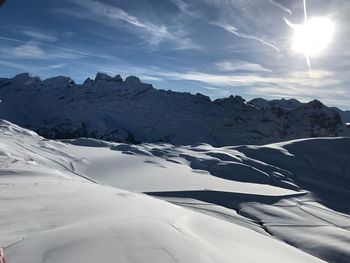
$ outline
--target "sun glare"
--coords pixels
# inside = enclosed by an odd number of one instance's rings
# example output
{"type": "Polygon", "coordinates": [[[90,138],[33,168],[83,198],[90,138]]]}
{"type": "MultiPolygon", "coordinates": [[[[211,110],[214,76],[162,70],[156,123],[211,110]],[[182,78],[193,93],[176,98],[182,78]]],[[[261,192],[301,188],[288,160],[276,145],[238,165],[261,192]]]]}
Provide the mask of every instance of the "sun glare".
{"type": "Polygon", "coordinates": [[[334,32],[334,24],[329,18],[325,17],[316,17],[308,19],[304,24],[293,25],[294,31],[293,43],[292,47],[295,51],[304,53],[306,56],[311,57],[319,56],[331,42],[333,38],[334,32]]]}

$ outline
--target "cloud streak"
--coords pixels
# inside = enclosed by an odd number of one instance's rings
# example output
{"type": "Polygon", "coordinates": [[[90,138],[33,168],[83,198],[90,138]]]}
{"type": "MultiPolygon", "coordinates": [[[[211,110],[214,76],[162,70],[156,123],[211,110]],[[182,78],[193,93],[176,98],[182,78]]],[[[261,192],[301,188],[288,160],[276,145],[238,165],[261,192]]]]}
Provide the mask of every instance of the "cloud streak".
{"type": "Polygon", "coordinates": [[[11,41],[12,42],[23,43],[24,41],[18,39],[12,38],[1,36],[0,35],[0,40],[11,41]]]}
{"type": "Polygon", "coordinates": [[[40,48],[38,44],[34,42],[28,42],[24,44],[19,46],[8,48],[1,48],[0,51],[5,54],[6,54],[11,57],[25,59],[40,59],[44,57],[45,57],[45,51],[41,48],[40,48]]]}
{"type": "Polygon", "coordinates": [[[161,25],[161,26],[156,25],[153,23],[142,21],[138,18],[129,14],[123,10],[115,6],[108,4],[91,0],[69,0],[79,7],[79,9],[65,8],[57,8],[56,11],[60,13],[72,16],[78,18],[86,20],[91,20],[99,23],[106,24],[113,27],[122,25],[121,22],[123,22],[127,25],[130,26],[136,30],[136,33],[147,33],[149,39],[148,42],[153,45],[157,45],[165,39],[170,37],[170,34],[165,26],[161,25]]]}
{"type": "Polygon", "coordinates": [[[271,70],[264,67],[259,64],[246,62],[244,61],[221,61],[214,64],[220,71],[229,72],[238,71],[257,72],[272,72],[271,70]]]}
{"type": "Polygon", "coordinates": [[[46,33],[46,34],[44,33],[32,30],[21,30],[23,31],[19,31],[24,35],[36,40],[40,41],[51,42],[55,42],[57,41],[57,37],[46,33]]]}
{"type": "Polygon", "coordinates": [[[79,9],[61,8],[56,9],[57,12],[76,17],[77,18],[94,21],[107,26],[114,27],[118,26],[121,27],[126,26],[133,30],[135,35],[142,38],[145,42],[151,46],[157,46],[163,42],[170,42],[176,44],[178,49],[194,49],[199,48],[189,39],[183,36],[183,32],[169,32],[168,28],[164,24],[159,25],[144,19],[139,18],[128,13],[119,7],[105,3],[92,0],[69,0],[79,7],[79,9]]]}
{"type": "Polygon", "coordinates": [[[31,40],[33,41],[28,41],[16,46],[10,47],[6,47],[0,48],[0,58],[11,59],[39,60],[54,60],[58,59],[63,60],[80,60],[90,58],[97,58],[110,59],[112,56],[102,55],[95,51],[86,51],[71,47],[62,47],[55,45],[47,44],[31,40]]]}
{"type": "MultiPolygon", "coordinates": [[[[179,80],[184,80],[197,81],[208,84],[212,85],[229,87],[230,86],[246,86],[266,84],[285,85],[291,86],[292,85],[301,85],[306,86],[311,85],[317,87],[333,84],[338,84],[340,81],[329,79],[327,80],[322,77],[322,82],[316,81],[321,79],[314,79],[314,81],[310,81],[308,75],[304,75],[303,78],[299,77],[294,77],[290,75],[283,77],[268,76],[254,75],[226,75],[197,72],[193,72],[181,73],[168,73],[164,72],[162,73],[158,73],[158,75],[179,80]]],[[[283,89],[279,87],[279,90],[283,90],[283,89]]]]}
{"type": "Polygon", "coordinates": [[[190,10],[190,6],[185,2],[182,0],[169,0],[173,3],[178,7],[181,12],[191,17],[196,18],[200,18],[200,15],[196,12],[192,10],[190,10]]]}
{"type": "MultiPolygon", "coordinates": [[[[223,22],[221,17],[220,20],[212,22],[208,21],[203,17],[194,12],[189,10],[189,7],[187,3],[182,0],[171,0],[182,12],[183,13],[195,18],[199,18],[209,24],[212,25],[219,27],[230,33],[234,34],[236,36],[241,38],[254,40],[259,42],[273,49],[277,52],[279,53],[280,49],[275,45],[257,36],[241,32],[238,28],[224,21],[223,22]]],[[[271,0],[271,3],[278,6],[278,7],[282,8],[286,11],[287,9],[290,13],[291,12],[290,10],[275,2],[271,0]]],[[[225,7],[220,5],[221,1],[219,4],[215,2],[214,6],[220,10],[225,7]]],[[[232,1],[231,4],[235,6],[235,1],[232,1]]]]}
{"type": "Polygon", "coordinates": [[[281,4],[276,2],[277,1],[272,0],[268,0],[270,4],[271,4],[277,7],[286,12],[290,15],[292,14],[292,11],[286,7],[281,4]]]}
{"type": "Polygon", "coordinates": [[[4,65],[3,66],[12,68],[27,72],[35,72],[42,71],[42,72],[51,70],[55,69],[59,69],[64,67],[67,65],[65,64],[50,64],[42,67],[29,65],[26,65],[22,63],[12,62],[13,61],[0,60],[0,65],[4,65]]]}
{"type": "Polygon", "coordinates": [[[246,39],[250,39],[255,40],[273,49],[277,52],[279,53],[280,51],[280,49],[276,46],[256,36],[244,33],[239,32],[239,31],[235,26],[227,24],[228,23],[218,22],[212,22],[211,24],[219,27],[237,36],[238,37],[246,39]]]}

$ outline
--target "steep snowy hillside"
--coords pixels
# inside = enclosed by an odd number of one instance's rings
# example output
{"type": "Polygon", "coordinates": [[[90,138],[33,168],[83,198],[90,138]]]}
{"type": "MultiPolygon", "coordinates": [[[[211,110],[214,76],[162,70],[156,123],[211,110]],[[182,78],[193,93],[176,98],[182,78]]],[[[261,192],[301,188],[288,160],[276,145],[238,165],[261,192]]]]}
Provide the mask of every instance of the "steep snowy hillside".
{"type": "MultiPolygon", "coordinates": [[[[128,149],[126,145],[113,144],[116,149],[66,145],[60,142],[51,141],[3,120],[0,124],[0,186],[1,190],[0,207],[0,229],[1,245],[5,245],[5,253],[9,263],[34,263],[119,262],[185,262],[324,262],[274,238],[259,228],[259,223],[229,211],[223,212],[218,207],[195,203],[193,209],[186,208],[185,202],[180,206],[144,195],[103,185],[94,180],[86,179],[84,174],[78,174],[89,168],[94,159],[83,159],[78,155],[85,154],[97,157],[96,162],[100,165],[98,173],[92,174],[90,169],[89,176],[103,178],[104,173],[108,175],[112,159],[98,158],[101,149],[115,158],[115,178],[123,174],[118,172],[118,159],[125,155],[119,150],[128,149]],[[208,214],[197,212],[208,207],[208,214]]],[[[250,184],[243,190],[252,193],[257,186],[256,201],[283,199],[297,194],[293,191],[266,185],[250,184]]],[[[140,178],[140,189],[145,182],[141,178],[149,175],[141,173],[136,167],[133,183],[137,185],[140,178]]],[[[151,169],[157,166],[160,158],[154,157],[147,163],[151,169]]],[[[234,194],[235,182],[232,182],[232,190],[229,183],[225,191],[234,194]]],[[[199,146],[190,151],[202,154],[205,149],[199,146]]],[[[90,141],[90,144],[103,146],[104,142],[90,141]]],[[[142,165],[140,161],[132,160],[133,167],[142,165]]],[[[337,247],[342,247],[346,240],[340,239],[337,247]]],[[[219,179],[216,188],[221,193],[220,184],[219,179]]],[[[174,163],[169,160],[163,164],[174,163]]],[[[188,182],[195,189],[195,184],[188,182]]],[[[169,165],[169,170],[175,168],[169,165]]],[[[186,175],[181,178],[186,181],[186,175]]],[[[180,151],[187,150],[181,147],[180,151]]],[[[135,150],[130,148],[130,153],[135,150]]],[[[172,176],[176,176],[174,170],[172,176]]],[[[260,207],[257,203],[254,207],[260,207]]]]}
{"type": "Polygon", "coordinates": [[[350,134],[350,129],[343,125],[339,116],[334,110],[326,107],[316,100],[292,110],[287,110],[279,108],[268,108],[260,109],[247,103],[239,96],[212,101],[206,96],[199,94],[195,95],[154,89],[152,85],[141,83],[137,77],[128,77],[124,82],[120,76],[112,77],[99,73],[94,80],[89,79],[82,85],[77,85],[68,77],[59,77],[43,80],[34,78],[27,74],[22,74],[10,79],[0,79],[0,117],[35,131],[48,138],[76,138],[82,136],[114,141],[143,142],[167,142],[175,144],[191,144],[197,142],[204,142],[218,146],[244,144],[261,144],[306,137],[335,136],[350,134]]]}

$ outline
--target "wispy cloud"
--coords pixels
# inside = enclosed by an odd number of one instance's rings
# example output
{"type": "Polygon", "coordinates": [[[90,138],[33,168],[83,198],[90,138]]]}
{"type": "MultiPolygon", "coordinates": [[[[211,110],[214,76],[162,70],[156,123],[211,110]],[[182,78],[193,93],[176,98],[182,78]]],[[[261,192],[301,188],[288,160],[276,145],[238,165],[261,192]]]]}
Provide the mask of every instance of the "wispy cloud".
{"type": "Polygon", "coordinates": [[[3,40],[13,42],[22,43],[25,41],[21,41],[23,40],[8,37],[0,36],[0,40],[3,40]]]}
{"type": "Polygon", "coordinates": [[[29,67],[24,65],[22,64],[24,63],[20,63],[9,61],[8,61],[1,59],[0,61],[0,65],[7,67],[8,67],[16,69],[23,71],[28,71],[29,67]]]}
{"type": "Polygon", "coordinates": [[[177,6],[182,13],[194,18],[200,18],[200,15],[195,11],[190,9],[190,5],[182,0],[169,0],[172,2],[177,6]]]}
{"type": "Polygon", "coordinates": [[[145,42],[151,46],[157,46],[164,41],[175,43],[179,49],[187,49],[198,48],[190,39],[185,37],[182,32],[170,32],[166,25],[162,24],[156,24],[148,20],[139,18],[130,14],[118,7],[113,5],[92,0],[69,0],[79,7],[79,9],[65,8],[56,8],[57,12],[76,17],[81,19],[90,20],[112,27],[128,27],[137,36],[142,38],[144,42],[145,42]]]}
{"type": "Polygon", "coordinates": [[[56,64],[50,65],[46,68],[53,69],[58,69],[63,68],[67,66],[67,64],[63,63],[59,63],[61,64],[56,64]]]}
{"type": "Polygon", "coordinates": [[[101,58],[108,59],[112,56],[108,56],[95,51],[84,50],[80,50],[76,48],[72,47],[63,47],[51,44],[42,43],[37,41],[28,41],[19,45],[10,47],[6,47],[0,48],[0,58],[11,59],[39,60],[54,60],[58,59],[65,60],[79,60],[89,58],[101,58]]]}
{"type": "Polygon", "coordinates": [[[49,64],[45,66],[35,66],[11,61],[3,60],[4,59],[0,60],[0,65],[7,67],[17,69],[26,72],[43,72],[51,70],[58,69],[62,68],[66,66],[66,64],[49,64]]]}
{"type": "Polygon", "coordinates": [[[123,10],[115,6],[108,4],[91,0],[71,0],[74,4],[81,8],[80,9],[64,8],[57,8],[56,11],[60,13],[76,17],[81,19],[90,20],[110,26],[114,27],[119,25],[120,27],[122,22],[136,30],[138,34],[144,32],[148,34],[149,38],[148,40],[150,44],[154,45],[158,45],[161,41],[169,37],[170,34],[165,26],[159,26],[149,22],[142,21],[136,17],[129,14],[123,10]]]}
{"type": "Polygon", "coordinates": [[[256,36],[240,32],[236,27],[225,22],[221,22],[217,21],[215,22],[211,22],[211,24],[219,27],[237,36],[238,37],[246,39],[251,39],[257,41],[274,49],[275,51],[280,52],[280,49],[276,46],[275,45],[264,40],[263,39],[256,36]]]}
{"type": "Polygon", "coordinates": [[[277,7],[286,12],[290,15],[292,14],[292,11],[286,7],[279,3],[274,0],[268,0],[270,4],[271,4],[277,7]]]}
{"type": "Polygon", "coordinates": [[[221,61],[214,64],[220,71],[229,72],[238,71],[257,72],[272,72],[271,70],[266,68],[259,64],[246,62],[244,61],[221,61]]]}
{"type": "Polygon", "coordinates": [[[217,74],[207,73],[194,71],[192,72],[186,72],[182,73],[178,72],[159,72],[154,74],[162,77],[169,78],[179,80],[196,81],[211,85],[227,87],[242,86],[246,86],[266,84],[279,84],[283,83],[294,84],[298,84],[302,81],[300,79],[292,78],[271,77],[265,77],[258,74],[240,75],[234,74],[236,75],[217,74]]]}
{"type": "Polygon", "coordinates": [[[8,55],[8,56],[16,58],[29,59],[40,59],[44,57],[46,53],[45,52],[37,43],[33,42],[28,42],[24,44],[19,46],[8,48],[1,48],[0,51],[1,52],[8,55]]]}
{"type": "MultiPolygon", "coordinates": [[[[221,28],[228,32],[233,34],[236,36],[241,38],[254,40],[259,42],[274,49],[275,51],[280,52],[280,49],[275,45],[265,40],[260,37],[242,32],[236,27],[229,23],[224,19],[224,15],[220,17],[217,21],[208,21],[206,17],[201,16],[198,12],[195,12],[189,9],[188,3],[181,0],[169,0],[172,2],[181,10],[181,12],[192,17],[201,19],[207,23],[221,28]]],[[[237,5],[240,6],[242,1],[213,1],[205,0],[206,2],[210,2],[211,5],[221,13],[225,14],[228,10],[224,8],[231,5],[233,6],[237,5]],[[223,3],[227,3],[224,6],[223,3]]],[[[284,7],[273,1],[271,3],[280,7],[284,7]]]]}
{"type": "Polygon", "coordinates": [[[25,30],[19,31],[26,36],[27,36],[35,40],[49,42],[55,42],[57,39],[57,37],[47,33],[43,33],[38,31],[31,30],[27,29],[29,30],[25,30]]]}

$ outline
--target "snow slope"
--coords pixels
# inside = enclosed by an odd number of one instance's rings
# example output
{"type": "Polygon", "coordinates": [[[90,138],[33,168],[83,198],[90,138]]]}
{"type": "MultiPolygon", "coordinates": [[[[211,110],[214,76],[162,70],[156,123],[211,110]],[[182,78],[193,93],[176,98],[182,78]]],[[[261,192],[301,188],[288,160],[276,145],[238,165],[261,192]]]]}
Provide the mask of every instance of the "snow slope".
{"type": "Polygon", "coordinates": [[[131,145],[82,138],[74,140],[54,141],[45,139],[32,132],[2,120],[0,124],[0,219],[0,245],[7,245],[5,252],[10,262],[200,262],[322,262],[348,262],[350,255],[350,204],[350,165],[349,161],[350,138],[326,138],[298,140],[261,146],[239,146],[215,147],[205,144],[174,146],[170,144],[153,144],[131,145]]]}
{"type": "MultiPolygon", "coordinates": [[[[134,193],[94,182],[77,173],[83,169],[83,163],[89,161],[69,153],[70,146],[60,142],[50,141],[6,121],[0,121],[0,186],[1,190],[0,203],[0,236],[2,245],[6,245],[5,252],[9,263],[22,262],[34,263],[47,262],[184,262],[232,262],[233,260],[241,262],[323,262],[318,259],[269,236],[229,221],[201,213],[138,193],[134,193]],[[81,165],[75,170],[75,162],[81,165]]],[[[281,194],[281,190],[266,185],[274,190],[272,195],[281,194]]],[[[85,152],[87,147],[81,147],[81,153],[85,152]]],[[[105,172],[101,168],[100,177],[105,172]]]]}
{"type": "Polygon", "coordinates": [[[204,95],[175,92],[155,89],[149,84],[145,84],[135,77],[128,77],[123,81],[119,75],[112,78],[99,72],[94,80],[88,79],[83,85],[78,85],[70,78],[61,76],[43,80],[32,77],[28,74],[21,74],[9,79],[0,79],[0,117],[37,132],[47,138],[66,138],[89,137],[112,141],[133,142],[166,142],[178,145],[191,144],[198,142],[203,142],[218,146],[244,144],[262,144],[300,138],[327,136],[342,136],[350,134],[350,129],[344,125],[336,111],[317,101],[313,101],[291,110],[287,110],[280,108],[267,108],[259,109],[238,96],[212,101],[204,95]]]}
{"type": "Polygon", "coordinates": [[[350,200],[350,138],[321,138],[319,139],[305,139],[260,146],[234,146],[217,148],[206,144],[187,146],[175,146],[167,144],[157,144],[129,145],[104,142],[99,142],[100,148],[92,147],[97,141],[86,139],[66,140],[72,144],[62,150],[83,158],[84,164],[79,172],[101,183],[134,191],[145,192],[151,195],[160,197],[171,202],[233,222],[257,231],[261,230],[318,257],[330,262],[347,262],[350,258],[350,206],[348,200],[350,200]],[[103,173],[97,172],[103,169],[103,173]]]}

